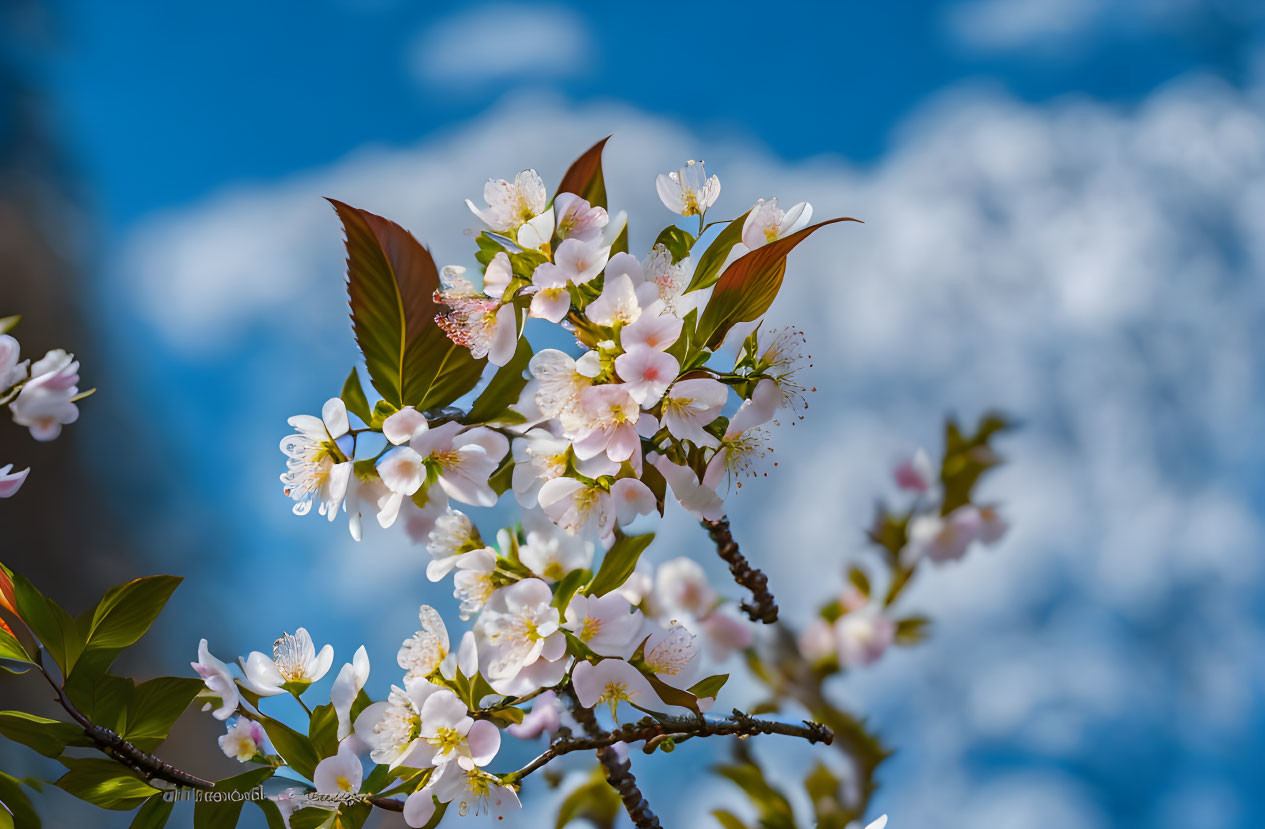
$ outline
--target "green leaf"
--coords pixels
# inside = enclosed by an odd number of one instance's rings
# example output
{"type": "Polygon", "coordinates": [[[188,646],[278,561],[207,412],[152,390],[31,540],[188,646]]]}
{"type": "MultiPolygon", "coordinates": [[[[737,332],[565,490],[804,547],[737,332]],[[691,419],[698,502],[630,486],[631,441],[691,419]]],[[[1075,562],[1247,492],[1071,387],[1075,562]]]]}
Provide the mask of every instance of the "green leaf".
{"type": "Polygon", "coordinates": [[[556,585],[553,606],[558,609],[560,614],[564,614],[569,603],[575,594],[588,580],[592,575],[591,571],[584,569],[571,571],[556,585]]]}
{"type": "Polygon", "coordinates": [[[716,809],[711,812],[712,816],[720,823],[723,829],[747,829],[746,825],[734,814],[725,810],[716,809]]]}
{"type": "Polygon", "coordinates": [[[601,596],[621,586],[633,572],[642,553],[654,538],[653,532],[641,535],[629,536],[621,535],[606,553],[596,575],[585,591],[586,595],[601,596]]]}
{"type": "Polygon", "coordinates": [[[21,319],[21,315],[12,315],[0,318],[0,335],[9,333],[11,331],[17,326],[21,319]]]}
{"type": "Polygon", "coordinates": [[[655,241],[655,245],[663,245],[671,255],[673,263],[679,262],[690,254],[691,249],[696,240],[694,236],[679,227],[670,226],[663,229],[655,241]]]}
{"type": "Polygon", "coordinates": [[[1011,422],[1005,417],[996,413],[988,413],[981,418],[974,435],[967,437],[962,434],[956,422],[951,419],[946,422],[946,449],[940,473],[944,493],[940,514],[945,515],[970,502],[974,488],[983,474],[1001,463],[1002,459],[989,445],[994,434],[1013,428],[1011,422]]]}
{"type": "Polygon", "coordinates": [[[769,829],[796,829],[792,808],[785,795],[766,780],[761,768],[748,760],[730,765],[718,766],[714,770],[717,774],[730,780],[742,789],[757,808],[760,826],[769,829]]]}
{"type": "Polygon", "coordinates": [[[609,785],[599,767],[590,774],[588,781],[569,793],[560,805],[555,825],[556,829],[562,829],[574,820],[586,820],[600,829],[613,829],[623,806],[618,793],[609,785]]]}
{"type": "Polygon", "coordinates": [[[67,746],[89,746],[93,745],[79,726],[19,711],[0,711],[0,734],[9,739],[22,744],[47,757],[55,758],[61,755],[67,746]]]}
{"type": "Polygon", "coordinates": [[[122,648],[130,646],[140,639],[161,612],[173,592],[183,579],[175,576],[160,575],[136,579],[110,589],[96,607],[86,637],[88,646],[95,648],[122,648]]]}
{"type": "Polygon", "coordinates": [[[607,197],[602,169],[602,155],[604,147],[611,136],[608,135],[590,148],[569,167],[557,188],[556,193],[573,193],[588,201],[593,206],[607,207],[607,197]]]}
{"type": "Polygon", "coordinates": [[[347,253],[347,284],[354,334],[364,356],[372,385],[387,402],[398,408],[408,405],[423,409],[447,405],[476,384],[487,360],[475,360],[468,349],[452,343],[434,321],[441,308],[433,298],[440,286],[438,270],[428,251],[412,235],[392,221],[331,199],[345,229],[347,253]]]}
{"type": "Polygon", "coordinates": [[[16,826],[22,829],[39,829],[42,822],[21,785],[20,780],[0,771],[0,815],[3,815],[6,808],[12,815],[10,826],[16,826]]]}
{"type": "Polygon", "coordinates": [[[305,778],[311,779],[319,759],[309,739],[305,736],[278,721],[264,717],[261,723],[273,745],[288,765],[305,778]]]}
{"type": "Polygon", "coordinates": [[[134,688],[127,705],[126,720],[121,734],[144,751],[153,751],[166,739],[171,729],[203,686],[202,679],[191,677],[160,677],[141,683],[134,688]]]}
{"type": "Polygon", "coordinates": [[[359,377],[357,369],[353,367],[344,384],[340,396],[349,411],[367,425],[373,421],[373,414],[359,377]]]}
{"type": "Polygon", "coordinates": [[[78,709],[94,724],[118,731],[126,724],[126,711],[135,687],[132,680],[106,673],[90,680],[83,674],[76,672],[67,683],[67,693],[78,709]]]}
{"type": "Polygon", "coordinates": [[[309,725],[309,738],[319,758],[324,758],[336,754],[338,749],[338,740],[337,735],[338,721],[332,704],[328,703],[317,707],[313,710],[309,725]]]}
{"type": "Polygon", "coordinates": [[[22,574],[8,571],[13,583],[14,597],[18,614],[29,627],[41,644],[61,669],[64,675],[69,673],[82,652],[84,644],[83,636],[74,618],[51,599],[46,598],[22,574]]]}
{"type": "Polygon", "coordinates": [[[690,693],[701,699],[711,698],[715,699],[729,678],[729,674],[722,674],[720,675],[713,675],[699,681],[689,688],[690,693]]]}
{"type": "Polygon", "coordinates": [[[268,829],[286,829],[286,823],[277,804],[273,800],[251,800],[263,813],[267,824],[268,829]]]}
{"type": "Polygon", "coordinates": [[[818,229],[837,222],[858,220],[844,217],[825,221],[808,227],[749,252],[730,264],[717,282],[712,295],[698,322],[698,339],[710,348],[718,347],[733,324],[758,319],[771,305],[779,290],[785,272],[787,255],[802,241],[818,229]]]}
{"type": "Polygon", "coordinates": [[[0,618],[0,659],[9,659],[28,663],[32,661],[28,653],[0,618]]]}
{"type": "Polygon", "coordinates": [[[293,812],[289,819],[290,829],[321,829],[325,827],[332,827],[336,818],[336,813],[332,810],[315,807],[306,807],[293,812]]]}
{"type": "Polygon", "coordinates": [[[63,758],[59,760],[69,771],[53,783],[73,796],[108,810],[130,811],[160,791],[138,778],[117,762],[103,758],[63,758]]]}
{"type": "Polygon", "coordinates": [[[144,802],[130,826],[130,829],[161,829],[165,826],[174,807],[174,802],[166,800],[161,793],[151,797],[144,802]]]}
{"type": "Polygon", "coordinates": [[[533,355],[532,349],[526,338],[520,338],[514,355],[506,365],[498,369],[482,393],[477,397],[464,421],[468,424],[489,423],[495,421],[508,412],[510,406],[518,401],[520,394],[528,382],[526,374],[528,364],[533,355]]]}
{"type": "Polygon", "coordinates": [[[904,645],[912,645],[921,642],[930,635],[931,627],[931,620],[923,616],[912,616],[897,621],[894,636],[897,643],[904,645]]]}
{"type": "Polygon", "coordinates": [[[686,292],[708,288],[719,279],[721,266],[735,244],[741,242],[742,230],[750,210],[726,225],[699,258],[691,282],[686,288],[686,292]]]}
{"type": "Polygon", "coordinates": [[[257,768],[217,782],[211,792],[206,794],[195,803],[193,825],[195,829],[232,829],[237,826],[240,815],[248,796],[235,797],[230,793],[247,793],[261,785],[265,781],[272,777],[274,770],[270,768],[257,768]],[[215,799],[216,794],[220,795],[224,799],[215,799]]]}

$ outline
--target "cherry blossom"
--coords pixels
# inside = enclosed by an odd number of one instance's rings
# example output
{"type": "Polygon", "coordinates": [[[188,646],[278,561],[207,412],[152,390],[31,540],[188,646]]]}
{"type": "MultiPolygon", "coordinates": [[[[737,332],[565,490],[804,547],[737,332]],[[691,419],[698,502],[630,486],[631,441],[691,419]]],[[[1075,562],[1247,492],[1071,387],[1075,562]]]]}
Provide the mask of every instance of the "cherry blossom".
{"type": "Polygon", "coordinates": [[[693,378],[675,381],[663,397],[661,424],[678,440],[688,440],[700,447],[714,447],[718,445],[717,439],[703,428],[719,418],[730,393],[727,386],[711,378],[693,378]]]}
{"type": "Polygon", "coordinates": [[[421,605],[419,609],[420,630],[403,642],[397,654],[397,663],[405,672],[405,681],[428,677],[438,669],[448,654],[450,647],[449,634],[441,615],[430,605],[421,605]]]}
{"type": "Polygon", "coordinates": [[[610,221],[606,210],[599,206],[593,206],[586,200],[572,193],[563,192],[556,195],[554,201],[554,210],[556,218],[555,231],[562,240],[576,240],[584,242],[593,242],[601,239],[603,231],[610,221]]]}
{"type": "Polygon", "coordinates": [[[638,669],[621,659],[607,658],[594,664],[586,661],[577,662],[572,675],[573,687],[580,704],[590,709],[601,703],[608,704],[612,717],[618,721],[618,707],[623,702],[640,708],[651,709],[661,706],[661,701],[648,680],[638,669]]]}
{"type": "Polygon", "coordinates": [[[352,662],[343,665],[331,688],[331,701],[338,723],[337,736],[340,741],[345,738],[352,732],[351,708],[356,698],[366,684],[370,671],[370,666],[366,648],[362,645],[356,650],[352,662]]]}
{"type": "Polygon", "coordinates": [[[527,222],[545,211],[547,200],[547,192],[540,176],[533,170],[525,170],[517,174],[512,183],[503,179],[487,181],[483,193],[487,208],[479,209],[469,200],[465,200],[469,209],[491,229],[503,233],[509,233],[515,231],[527,222]]]}
{"type": "Polygon", "coordinates": [[[411,827],[423,827],[432,819],[437,803],[457,803],[457,815],[490,816],[501,819],[513,809],[522,808],[517,795],[512,788],[501,783],[498,778],[479,769],[465,769],[456,764],[446,764],[436,771],[426,785],[409,796],[404,805],[404,820],[411,827]]]}
{"type": "Polygon", "coordinates": [[[352,474],[350,425],[345,403],[335,396],[323,405],[321,418],[305,415],[292,416],[287,423],[298,431],[282,440],[280,449],[288,456],[287,471],[281,475],[286,494],[295,501],[293,512],[297,515],[305,515],[310,511],[314,501],[318,503],[318,512],[333,522],[345,497],[352,474]]]}
{"type": "Polygon", "coordinates": [[[557,694],[552,691],[545,691],[535,698],[530,711],[526,714],[521,722],[509,725],[506,730],[510,735],[523,740],[535,739],[543,734],[552,736],[561,725],[561,709],[557,694]]]}
{"type": "Polygon", "coordinates": [[[657,176],[656,185],[659,196],[663,204],[671,211],[687,217],[704,214],[715,202],[720,194],[721,186],[717,176],[707,177],[703,161],[689,160],[682,169],[657,176]]]}
{"type": "Polygon", "coordinates": [[[51,441],[59,435],[63,426],[75,422],[78,417],[78,408],[72,400],[78,394],[79,364],[72,355],[60,349],[48,351],[45,357],[30,366],[30,376],[10,406],[15,424],[28,427],[32,437],[39,441],[51,441]]]}
{"type": "Polygon", "coordinates": [[[754,474],[756,462],[766,454],[766,435],[760,427],[772,419],[781,401],[781,394],[775,382],[766,378],[760,381],[752,393],[751,398],[743,402],[731,420],[716,452],[708,464],[702,482],[713,489],[727,476],[734,477],[746,474],[754,474]]]}
{"type": "Polygon", "coordinates": [[[513,357],[519,335],[517,315],[513,305],[488,297],[484,292],[476,290],[464,274],[465,268],[450,266],[442,270],[443,289],[435,292],[435,302],[449,309],[436,316],[436,321],[453,343],[468,348],[475,358],[486,358],[494,365],[503,366],[513,357]]]}
{"type": "MultiPolygon", "coordinates": [[[[215,718],[222,721],[227,719],[237,710],[240,700],[240,694],[237,685],[226,664],[215,657],[209,652],[208,643],[205,638],[200,641],[197,662],[190,663],[195,672],[202,678],[207,690],[213,696],[220,700],[220,706],[212,712],[215,718]]],[[[207,710],[212,706],[208,702],[202,710],[207,710]]]]}
{"type": "Polygon", "coordinates": [[[462,768],[468,770],[487,765],[499,751],[501,740],[499,727],[489,721],[472,719],[466,707],[451,690],[444,689],[431,694],[422,705],[420,712],[421,729],[419,735],[422,744],[428,746],[433,753],[428,764],[439,765],[454,761],[462,768]]]}
{"type": "Polygon", "coordinates": [[[228,727],[226,734],[218,738],[218,743],[225,756],[237,760],[242,763],[248,762],[259,753],[265,739],[263,729],[258,723],[244,717],[239,717],[233,724],[228,727]]]}
{"type": "Polygon", "coordinates": [[[924,449],[919,448],[909,457],[897,464],[893,471],[893,476],[897,485],[903,489],[924,493],[930,489],[936,478],[936,474],[930,458],[924,449]]]}
{"type": "Polygon", "coordinates": [[[260,696],[273,696],[293,689],[300,691],[323,677],[331,667],[333,656],[333,647],[327,644],[318,653],[306,628],[299,627],[294,634],[285,633],[274,642],[272,658],[258,651],[252,652],[246,659],[244,669],[245,685],[260,696]]]}
{"type": "Polygon", "coordinates": [[[511,679],[521,671],[539,661],[554,662],[564,657],[566,647],[565,635],[560,630],[558,610],[552,606],[553,594],[545,582],[533,577],[496,590],[488,600],[475,626],[483,672],[489,680],[511,679]]]}
{"type": "Polygon", "coordinates": [[[420,749],[421,709],[427,699],[441,689],[422,678],[405,681],[405,688],[392,685],[387,700],[370,704],[357,717],[354,724],[354,734],[370,749],[370,759],[393,769],[402,764],[420,768],[425,766],[433,753],[426,748],[420,749]]]}
{"type": "Polygon", "coordinates": [[[634,609],[625,598],[615,593],[599,596],[574,595],[567,607],[563,627],[571,632],[582,642],[596,653],[607,656],[629,657],[639,642],[638,635],[646,622],[643,615],[634,609]]]}
{"type": "Polygon", "coordinates": [[[812,216],[812,206],[805,202],[798,203],[785,212],[779,208],[776,197],[768,200],[760,200],[749,212],[742,229],[742,242],[750,251],[772,242],[784,238],[807,226],[812,216]]]}
{"type": "Polygon", "coordinates": [[[359,792],[363,781],[363,765],[349,741],[342,741],[335,755],[322,759],[315,768],[312,779],[317,792],[323,794],[343,794],[359,792]]]}

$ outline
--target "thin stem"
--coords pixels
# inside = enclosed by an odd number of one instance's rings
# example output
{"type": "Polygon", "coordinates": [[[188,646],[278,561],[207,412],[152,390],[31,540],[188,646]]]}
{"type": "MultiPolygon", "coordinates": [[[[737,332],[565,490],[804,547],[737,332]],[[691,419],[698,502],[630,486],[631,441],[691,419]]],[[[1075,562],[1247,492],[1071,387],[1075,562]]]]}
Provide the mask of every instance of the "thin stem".
{"type": "Polygon", "coordinates": [[[751,620],[771,624],[778,619],[778,608],[775,598],[769,590],[767,576],[760,570],[751,566],[742,554],[732,535],[728,518],[723,516],[720,520],[703,520],[702,524],[715,544],[719,557],[727,563],[736,582],[752,592],[752,601],[740,603],[741,608],[751,620]]]}

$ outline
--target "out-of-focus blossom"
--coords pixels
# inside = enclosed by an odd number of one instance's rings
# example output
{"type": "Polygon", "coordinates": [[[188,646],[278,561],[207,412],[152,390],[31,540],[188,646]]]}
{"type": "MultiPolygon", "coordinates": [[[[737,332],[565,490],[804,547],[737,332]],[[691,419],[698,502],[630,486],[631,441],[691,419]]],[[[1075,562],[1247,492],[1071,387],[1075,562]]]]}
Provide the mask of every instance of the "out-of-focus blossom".
{"type": "Polygon", "coordinates": [[[225,756],[235,759],[243,763],[250,761],[260,750],[264,742],[264,733],[262,728],[258,723],[240,716],[233,724],[229,726],[226,733],[218,738],[218,743],[225,756]]]}
{"type": "Polygon", "coordinates": [[[695,560],[687,557],[679,557],[660,564],[655,573],[655,593],[664,613],[677,619],[682,615],[690,615],[700,619],[706,617],[717,603],[717,595],[710,585],[702,568],[695,560]]]}
{"type": "Polygon", "coordinates": [[[845,614],[835,621],[834,627],[839,663],[845,667],[864,667],[878,660],[893,642],[895,635],[895,623],[876,608],[872,607],[845,614]]]}
{"type": "Polygon", "coordinates": [[[925,558],[937,563],[961,559],[971,543],[979,537],[982,522],[979,509],[968,503],[943,517],[937,514],[923,514],[915,516],[908,524],[908,542],[901,554],[902,563],[909,566],[925,558]]]}
{"type": "Polygon", "coordinates": [[[544,212],[547,202],[547,194],[543,181],[535,170],[525,170],[517,174],[513,182],[489,179],[485,185],[483,194],[487,207],[479,210],[468,198],[466,203],[470,210],[492,230],[503,233],[513,233],[525,223],[544,212]]]}
{"type": "Polygon", "coordinates": [[[686,217],[704,214],[714,203],[720,194],[721,186],[717,176],[707,177],[703,161],[689,160],[682,169],[657,176],[656,183],[658,194],[663,204],[671,211],[686,217]]]}
{"type": "Polygon", "coordinates": [[[289,690],[286,686],[300,690],[321,679],[331,667],[333,658],[333,647],[327,644],[317,653],[311,635],[301,626],[294,634],[285,633],[274,642],[272,658],[258,651],[253,652],[247,657],[244,668],[245,684],[254,692],[262,696],[273,696],[289,690]]]}
{"type": "Polygon", "coordinates": [[[900,461],[893,470],[893,476],[897,485],[903,489],[921,493],[927,492],[936,480],[935,470],[929,455],[925,450],[919,448],[910,456],[900,461]]]}
{"type": "Polygon", "coordinates": [[[552,691],[545,691],[535,698],[530,711],[524,717],[522,722],[509,725],[506,730],[513,737],[525,740],[535,739],[543,734],[552,736],[561,725],[561,709],[557,694],[552,691]]]}
{"type": "Polygon", "coordinates": [[[717,662],[725,662],[733,652],[746,649],[753,643],[753,633],[752,624],[732,611],[729,606],[720,606],[711,611],[702,621],[702,632],[710,658],[717,662]]]}
{"type": "Polygon", "coordinates": [[[346,495],[352,474],[352,442],[346,406],[340,398],[334,397],[323,405],[321,418],[305,415],[292,416],[287,422],[298,431],[282,440],[281,449],[287,456],[287,471],[280,476],[286,492],[295,502],[293,512],[297,515],[308,514],[314,501],[318,503],[318,512],[333,522],[346,495]]]}

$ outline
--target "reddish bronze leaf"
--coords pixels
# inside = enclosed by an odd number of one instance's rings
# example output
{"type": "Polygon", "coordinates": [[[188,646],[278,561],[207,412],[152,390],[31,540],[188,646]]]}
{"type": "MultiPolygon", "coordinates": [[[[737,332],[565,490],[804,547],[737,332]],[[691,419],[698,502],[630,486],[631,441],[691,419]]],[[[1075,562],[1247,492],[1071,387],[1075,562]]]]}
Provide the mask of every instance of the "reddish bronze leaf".
{"type": "Polygon", "coordinates": [[[572,163],[564,175],[557,189],[557,193],[569,192],[580,196],[595,206],[607,207],[607,199],[602,168],[602,155],[605,144],[612,136],[608,136],[598,142],[572,163]]]}

